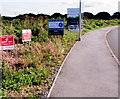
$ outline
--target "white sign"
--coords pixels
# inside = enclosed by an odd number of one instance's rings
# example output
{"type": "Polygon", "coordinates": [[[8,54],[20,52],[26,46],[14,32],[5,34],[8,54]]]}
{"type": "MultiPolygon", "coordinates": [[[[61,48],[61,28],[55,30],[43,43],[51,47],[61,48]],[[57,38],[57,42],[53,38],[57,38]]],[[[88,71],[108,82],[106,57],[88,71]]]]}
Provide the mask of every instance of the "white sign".
{"type": "Polygon", "coordinates": [[[79,33],[79,25],[69,25],[68,28],[69,31],[75,32],[79,33]]]}
{"type": "Polygon", "coordinates": [[[78,8],[67,8],[67,20],[68,30],[74,32],[79,32],[79,21],[80,13],[80,9],[78,8]]]}
{"type": "Polygon", "coordinates": [[[22,30],[22,42],[29,41],[31,41],[31,30],[29,29],[25,30],[22,30]]]}
{"type": "Polygon", "coordinates": [[[74,18],[79,17],[80,13],[80,9],[78,8],[67,8],[67,18],[74,18]]]}
{"type": "Polygon", "coordinates": [[[49,23],[49,28],[63,28],[64,24],[64,22],[60,20],[50,20],[49,23]]]}

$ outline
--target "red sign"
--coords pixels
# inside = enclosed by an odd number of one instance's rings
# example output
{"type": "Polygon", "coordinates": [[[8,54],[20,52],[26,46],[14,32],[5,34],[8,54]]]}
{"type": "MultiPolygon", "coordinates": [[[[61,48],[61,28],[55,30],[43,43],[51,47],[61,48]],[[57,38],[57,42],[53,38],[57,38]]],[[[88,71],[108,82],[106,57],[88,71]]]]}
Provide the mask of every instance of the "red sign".
{"type": "Polygon", "coordinates": [[[29,41],[31,41],[31,30],[29,29],[27,30],[22,30],[22,42],[29,41]]]}
{"type": "Polygon", "coordinates": [[[14,49],[14,36],[10,35],[11,36],[0,36],[0,50],[7,50],[14,49]]]}

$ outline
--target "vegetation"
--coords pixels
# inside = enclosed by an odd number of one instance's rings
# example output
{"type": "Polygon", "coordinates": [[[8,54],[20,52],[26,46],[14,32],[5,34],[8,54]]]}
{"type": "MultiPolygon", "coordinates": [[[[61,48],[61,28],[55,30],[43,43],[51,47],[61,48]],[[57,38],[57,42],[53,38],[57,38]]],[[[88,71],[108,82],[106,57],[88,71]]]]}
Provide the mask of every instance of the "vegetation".
{"type": "MultiPolygon", "coordinates": [[[[59,36],[48,36],[48,22],[49,16],[45,15],[44,16],[40,15],[39,17],[34,17],[31,13],[31,16],[26,15],[21,17],[21,19],[17,18],[13,20],[5,20],[3,17],[2,24],[2,35],[14,35],[15,39],[15,48],[14,50],[2,51],[2,68],[3,72],[2,95],[6,97],[32,97],[47,96],[49,89],[50,89],[55,76],[65,57],[68,52],[73,45],[79,38],[79,33],[77,33],[71,32],[66,29],[67,27],[66,17],[63,16],[62,18],[64,18],[65,22],[65,31],[64,29],[65,34],[63,37],[59,36]],[[22,30],[24,29],[31,29],[32,31],[32,41],[27,43],[22,43],[21,39],[22,30]]],[[[83,34],[92,30],[109,26],[118,25],[120,24],[120,20],[116,19],[112,20],[86,19],[83,20],[82,28],[83,34]],[[111,24],[106,24],[106,22],[108,22],[111,24]]],[[[62,17],[57,17],[57,18],[61,18],[62,17]]],[[[55,18],[55,13],[54,16],[55,18]]]]}
{"type": "Polygon", "coordinates": [[[48,31],[47,33],[48,27],[48,20],[47,18],[43,19],[43,17],[35,18],[27,16],[26,16],[25,20],[21,20],[17,19],[12,21],[4,20],[2,20],[2,26],[3,30],[2,31],[2,35],[14,35],[15,39],[15,49],[13,50],[3,51],[2,54],[3,61],[2,59],[3,75],[3,83],[2,88],[4,96],[11,97],[24,97],[40,95],[42,96],[46,96],[48,91],[50,88],[56,74],[65,56],[75,42],[78,38],[78,33],[74,33],[66,31],[65,29],[65,33],[64,37],[58,36],[48,36],[48,31]],[[21,40],[22,29],[31,29],[32,31],[32,41],[28,43],[22,43],[21,40]],[[30,89],[29,91],[27,90],[30,89]]]}
{"type": "MultiPolygon", "coordinates": [[[[111,15],[107,12],[100,12],[95,15],[91,14],[93,13],[87,12],[83,12],[85,13],[81,13],[82,17],[82,18],[87,19],[102,19],[107,20],[116,19],[120,19],[120,12],[116,12],[112,14],[114,15],[111,15]]],[[[67,18],[67,14],[63,15],[59,13],[54,13],[54,14],[50,16],[51,15],[42,14],[38,14],[36,15],[32,13],[27,14],[19,15],[15,17],[10,17],[2,16],[2,19],[5,20],[10,20],[17,19],[24,20],[26,17],[27,16],[36,18],[43,17],[44,20],[46,17],[50,19],[53,18],[67,18]]]]}
{"type": "Polygon", "coordinates": [[[84,19],[82,23],[82,32],[83,36],[86,32],[88,32],[92,30],[98,29],[110,26],[120,25],[120,20],[116,19],[109,20],[105,20],[99,19],[101,20],[97,19],[84,19]]]}

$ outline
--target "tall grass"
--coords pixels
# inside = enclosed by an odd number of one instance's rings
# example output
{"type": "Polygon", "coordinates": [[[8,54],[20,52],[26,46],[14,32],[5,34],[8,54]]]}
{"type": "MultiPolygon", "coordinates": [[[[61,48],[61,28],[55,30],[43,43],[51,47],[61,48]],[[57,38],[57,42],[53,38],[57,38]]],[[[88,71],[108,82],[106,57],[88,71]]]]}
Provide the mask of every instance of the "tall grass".
{"type": "Polygon", "coordinates": [[[82,28],[82,32],[83,36],[86,32],[88,32],[92,30],[98,29],[110,26],[120,25],[120,20],[116,19],[108,20],[99,20],[95,19],[97,20],[93,19],[84,19],[83,21],[82,28]],[[110,24],[106,24],[106,22],[110,22],[110,24]]]}

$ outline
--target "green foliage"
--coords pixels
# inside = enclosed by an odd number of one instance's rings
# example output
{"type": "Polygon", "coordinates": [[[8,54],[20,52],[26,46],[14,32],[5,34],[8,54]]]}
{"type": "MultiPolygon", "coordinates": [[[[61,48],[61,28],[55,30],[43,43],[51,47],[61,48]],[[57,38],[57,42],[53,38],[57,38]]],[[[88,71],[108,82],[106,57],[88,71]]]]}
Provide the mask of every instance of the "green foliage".
{"type": "Polygon", "coordinates": [[[4,67],[3,70],[4,68],[3,75],[3,86],[1,86],[5,89],[10,90],[19,90],[21,86],[28,86],[35,85],[39,85],[43,84],[45,80],[48,73],[48,72],[49,71],[44,68],[32,68],[21,70],[20,70],[17,72],[16,72],[8,67],[4,67]]]}
{"type": "Polygon", "coordinates": [[[116,19],[108,20],[99,20],[95,19],[97,20],[93,19],[84,19],[82,25],[82,34],[86,34],[85,33],[90,31],[93,30],[106,27],[111,26],[120,25],[120,20],[116,19]],[[110,22],[109,26],[107,23],[106,25],[106,22],[110,22]]]}
{"type": "Polygon", "coordinates": [[[37,18],[33,18],[29,19],[31,18],[26,18],[25,20],[21,20],[17,19],[13,21],[10,21],[2,20],[3,26],[3,34],[1,35],[15,35],[15,41],[19,41],[17,42],[21,43],[22,35],[22,30],[25,29],[31,29],[32,31],[32,41],[38,41],[42,42],[41,41],[43,42],[47,40],[48,36],[47,29],[48,28],[47,21],[48,23],[47,19],[43,20],[41,18],[35,19],[37,18]]]}

